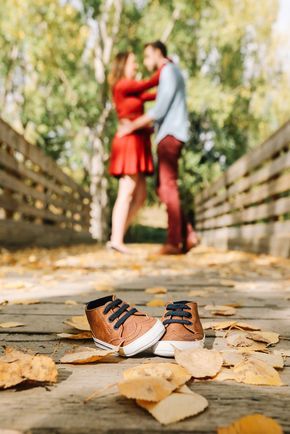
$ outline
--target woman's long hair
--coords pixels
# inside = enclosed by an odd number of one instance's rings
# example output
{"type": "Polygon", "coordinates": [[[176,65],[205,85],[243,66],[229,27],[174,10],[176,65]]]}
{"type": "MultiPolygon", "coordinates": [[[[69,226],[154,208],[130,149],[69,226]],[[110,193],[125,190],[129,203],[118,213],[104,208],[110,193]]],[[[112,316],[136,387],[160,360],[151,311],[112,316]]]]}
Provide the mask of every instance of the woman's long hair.
{"type": "Polygon", "coordinates": [[[128,58],[130,54],[130,52],[119,52],[115,57],[112,63],[112,65],[108,78],[109,83],[112,89],[113,89],[115,85],[120,79],[124,77],[125,66],[128,58]]]}

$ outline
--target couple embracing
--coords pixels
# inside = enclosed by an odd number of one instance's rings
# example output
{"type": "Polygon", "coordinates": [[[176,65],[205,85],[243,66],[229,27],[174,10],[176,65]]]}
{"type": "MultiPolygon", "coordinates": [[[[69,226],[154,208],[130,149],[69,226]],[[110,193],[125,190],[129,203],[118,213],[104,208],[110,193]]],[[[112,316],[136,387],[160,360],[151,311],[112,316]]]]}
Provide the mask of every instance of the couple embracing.
{"type": "Polygon", "coordinates": [[[125,233],[146,198],[146,176],[153,175],[154,171],[151,149],[151,137],[154,123],[156,136],[158,161],[157,168],[157,193],[161,202],[166,205],[168,220],[167,240],[159,252],[161,254],[178,254],[185,253],[197,244],[197,236],[191,225],[186,219],[182,210],[177,182],[178,178],[178,162],[184,142],[188,140],[188,115],[186,105],[185,82],[180,70],[167,56],[166,46],[160,41],[145,44],[144,51],[144,64],[148,71],[152,73],[151,78],[144,80],[136,80],[137,63],[133,52],[119,53],[114,60],[110,75],[110,81],[113,99],[119,122],[118,130],[113,140],[112,145],[109,170],[111,174],[119,179],[118,195],[113,209],[111,238],[108,244],[109,247],[122,253],[131,253],[124,243],[125,233]],[[155,105],[145,113],[144,108],[145,102],[155,100],[155,105]],[[156,92],[149,91],[156,88],[156,92]]]}

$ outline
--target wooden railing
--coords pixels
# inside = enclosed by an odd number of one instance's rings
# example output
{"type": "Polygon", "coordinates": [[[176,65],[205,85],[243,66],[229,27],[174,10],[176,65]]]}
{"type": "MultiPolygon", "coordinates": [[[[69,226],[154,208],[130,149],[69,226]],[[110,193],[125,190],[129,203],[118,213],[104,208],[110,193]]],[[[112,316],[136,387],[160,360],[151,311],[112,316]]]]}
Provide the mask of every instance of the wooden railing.
{"type": "Polygon", "coordinates": [[[290,257],[290,121],[289,121],[260,146],[255,148],[235,162],[218,180],[198,194],[195,199],[197,229],[201,236],[204,244],[216,246],[223,248],[238,248],[258,252],[263,252],[286,257],[290,257]]]}
{"type": "Polygon", "coordinates": [[[26,244],[47,245],[64,244],[79,241],[86,241],[91,239],[89,232],[90,206],[90,195],[71,178],[65,174],[51,158],[44,154],[41,149],[27,141],[4,121],[0,119],[0,245],[13,245],[17,246],[26,244]]]}

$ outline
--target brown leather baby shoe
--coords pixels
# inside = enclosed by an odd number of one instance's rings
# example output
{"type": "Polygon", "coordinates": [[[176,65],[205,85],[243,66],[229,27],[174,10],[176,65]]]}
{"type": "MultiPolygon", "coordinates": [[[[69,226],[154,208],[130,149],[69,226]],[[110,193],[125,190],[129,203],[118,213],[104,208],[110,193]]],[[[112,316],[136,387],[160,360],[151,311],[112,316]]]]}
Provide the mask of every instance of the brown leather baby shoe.
{"type": "Polygon", "coordinates": [[[86,313],[93,337],[96,346],[103,349],[111,349],[126,357],[134,355],[150,347],[156,343],[164,333],[165,329],[161,321],[145,314],[118,298],[112,295],[91,301],[86,306],[86,313]]]}
{"type": "Polygon", "coordinates": [[[165,312],[162,318],[163,323],[166,329],[165,333],[159,341],[153,346],[153,353],[162,356],[173,357],[175,348],[181,349],[202,348],[204,344],[204,332],[199,317],[197,305],[195,302],[183,301],[177,301],[175,302],[171,302],[167,304],[165,312]]]}

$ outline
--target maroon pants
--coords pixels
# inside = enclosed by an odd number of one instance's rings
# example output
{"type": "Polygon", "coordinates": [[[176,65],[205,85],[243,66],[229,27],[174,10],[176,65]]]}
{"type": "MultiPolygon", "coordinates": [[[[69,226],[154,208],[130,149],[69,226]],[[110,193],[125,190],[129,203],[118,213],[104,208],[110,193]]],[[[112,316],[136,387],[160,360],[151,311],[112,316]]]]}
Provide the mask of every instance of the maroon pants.
{"type": "Polygon", "coordinates": [[[184,242],[184,239],[190,229],[190,225],[188,225],[182,211],[179,192],[177,183],[178,177],[178,160],[180,156],[183,144],[184,143],[169,135],[160,141],[157,151],[158,157],[158,168],[157,191],[160,201],[166,205],[168,216],[168,230],[167,243],[177,246],[184,242]]]}

